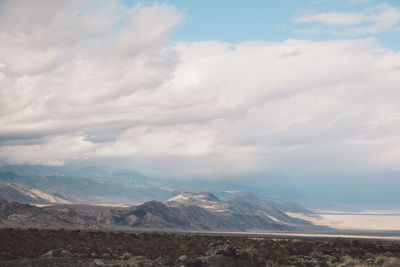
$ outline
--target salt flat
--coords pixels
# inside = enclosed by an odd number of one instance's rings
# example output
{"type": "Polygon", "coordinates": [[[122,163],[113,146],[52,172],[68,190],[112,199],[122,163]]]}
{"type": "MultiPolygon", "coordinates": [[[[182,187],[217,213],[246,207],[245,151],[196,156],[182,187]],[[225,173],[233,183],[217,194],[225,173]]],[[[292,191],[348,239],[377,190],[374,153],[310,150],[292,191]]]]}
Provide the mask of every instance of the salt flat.
{"type": "Polygon", "coordinates": [[[373,211],[363,212],[354,212],[328,211],[322,211],[321,213],[309,215],[304,214],[300,213],[295,213],[289,212],[287,213],[289,216],[310,221],[311,222],[316,225],[327,226],[335,229],[346,230],[372,230],[381,231],[400,230],[400,216],[397,212],[395,213],[373,211]]]}

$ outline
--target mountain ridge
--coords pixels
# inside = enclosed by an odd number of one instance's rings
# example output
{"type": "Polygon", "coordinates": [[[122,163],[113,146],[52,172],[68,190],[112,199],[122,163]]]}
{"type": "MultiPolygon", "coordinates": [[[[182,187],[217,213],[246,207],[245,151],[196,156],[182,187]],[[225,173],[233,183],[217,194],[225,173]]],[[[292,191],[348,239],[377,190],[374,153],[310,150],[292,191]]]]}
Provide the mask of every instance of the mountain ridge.
{"type": "Polygon", "coordinates": [[[114,208],[101,207],[94,209],[91,207],[74,206],[73,204],[64,204],[57,206],[37,207],[33,205],[0,200],[0,227],[45,228],[67,228],[90,229],[166,229],[220,231],[243,231],[260,229],[267,230],[291,230],[285,225],[279,224],[256,215],[234,214],[227,216],[224,214],[212,213],[200,207],[192,206],[171,207],[157,201],[151,201],[137,206],[114,208]]]}
{"type": "MultiPolygon", "coordinates": [[[[234,199],[229,200],[221,200],[213,191],[194,192],[184,191],[158,183],[134,171],[93,167],[71,168],[67,167],[25,166],[8,165],[0,168],[0,197],[8,201],[15,201],[23,203],[38,204],[70,203],[79,204],[122,204],[135,205],[128,208],[110,208],[100,211],[96,209],[95,215],[82,210],[85,216],[97,216],[102,219],[101,224],[97,217],[91,220],[96,222],[98,227],[111,227],[172,228],[204,230],[220,230],[245,231],[251,229],[288,230],[311,225],[309,222],[291,217],[285,213],[285,209],[302,209],[302,213],[308,210],[294,204],[281,204],[247,195],[239,195],[235,197],[235,191],[230,191],[234,199]]],[[[66,210],[60,205],[51,205],[44,210],[66,210]]],[[[77,210],[79,206],[72,205],[68,207],[77,210]]]]}

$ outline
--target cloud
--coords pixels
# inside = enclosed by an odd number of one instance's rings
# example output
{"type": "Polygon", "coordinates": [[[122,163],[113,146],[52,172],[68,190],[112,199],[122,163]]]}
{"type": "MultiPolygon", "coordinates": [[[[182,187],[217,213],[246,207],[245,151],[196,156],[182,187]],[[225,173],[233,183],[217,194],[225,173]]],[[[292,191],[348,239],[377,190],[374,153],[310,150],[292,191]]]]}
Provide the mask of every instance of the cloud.
{"type": "Polygon", "coordinates": [[[322,25],[326,27],[317,26],[312,28],[296,30],[297,32],[307,34],[328,34],[348,36],[356,36],[368,34],[376,34],[386,32],[396,32],[400,22],[400,8],[388,5],[381,4],[375,7],[366,9],[360,13],[352,13],[336,12],[312,14],[305,15],[294,18],[294,21],[300,23],[310,23],[322,25]]]}
{"type": "Polygon", "coordinates": [[[349,3],[352,4],[366,4],[372,2],[372,0],[349,0],[349,3]]]}
{"type": "Polygon", "coordinates": [[[331,13],[323,13],[303,16],[301,17],[296,18],[293,20],[297,22],[308,23],[321,23],[326,25],[341,26],[345,26],[361,24],[362,23],[368,21],[368,17],[362,14],[356,13],[341,13],[333,12],[331,13]]]}
{"type": "Polygon", "coordinates": [[[95,125],[105,125],[112,124],[125,129],[135,121],[129,111],[132,103],[127,100],[147,90],[152,90],[162,84],[171,74],[177,63],[175,52],[167,47],[169,31],[182,18],[175,8],[166,6],[143,7],[139,5],[129,9],[108,1],[101,4],[96,3],[88,6],[72,1],[61,1],[58,6],[45,11],[41,9],[19,8],[20,1],[11,2],[5,8],[7,16],[2,17],[2,21],[0,61],[3,65],[0,74],[2,124],[7,125],[1,132],[2,137],[32,135],[45,137],[50,134],[56,135],[67,132],[74,132],[83,128],[90,130],[95,125]],[[31,13],[18,26],[14,26],[16,18],[20,18],[28,9],[31,13]],[[99,21],[102,26],[95,29],[86,25],[85,21],[99,21]],[[107,116],[97,116],[107,109],[107,116]],[[62,3],[68,2],[70,8],[66,9],[62,3]],[[69,38],[62,37],[66,31],[69,38]],[[75,15],[78,11],[86,15],[75,15]]]}
{"type": "Polygon", "coordinates": [[[174,7],[166,5],[124,7],[114,2],[90,2],[58,1],[48,9],[19,9],[20,2],[7,2],[7,16],[1,18],[0,87],[0,158],[9,163],[62,164],[69,160],[118,158],[131,161],[134,168],[156,175],[187,175],[214,173],[234,173],[250,171],[282,171],[389,170],[398,170],[400,145],[399,76],[397,71],[400,53],[382,48],[376,40],[370,39],[320,41],[290,40],[283,42],[245,42],[236,44],[213,41],[172,43],[168,37],[183,17],[174,7]],[[78,27],[83,21],[101,21],[100,25],[78,27]],[[15,25],[21,12],[28,12],[20,25],[15,25]]]}

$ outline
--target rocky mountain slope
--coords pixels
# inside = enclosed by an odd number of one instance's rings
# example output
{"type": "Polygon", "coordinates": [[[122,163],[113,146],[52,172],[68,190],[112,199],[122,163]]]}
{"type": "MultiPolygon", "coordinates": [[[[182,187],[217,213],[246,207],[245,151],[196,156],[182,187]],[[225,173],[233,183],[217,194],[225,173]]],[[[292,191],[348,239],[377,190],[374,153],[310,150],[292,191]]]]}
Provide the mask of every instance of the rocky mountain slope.
{"type": "Polygon", "coordinates": [[[142,205],[127,207],[103,207],[84,205],[63,204],[38,208],[32,205],[13,202],[0,201],[0,226],[5,227],[20,227],[27,228],[31,227],[44,228],[86,228],[97,229],[101,228],[108,229],[128,228],[143,229],[171,229],[194,230],[219,231],[243,231],[255,229],[272,230],[289,230],[288,226],[273,221],[257,215],[233,213],[229,214],[224,213],[212,212],[197,206],[169,206],[160,202],[154,201],[147,202],[142,205]]]}
{"type": "Polygon", "coordinates": [[[0,199],[0,226],[14,228],[14,227],[23,228],[94,228],[98,228],[95,218],[75,212],[73,209],[69,208],[65,210],[60,210],[41,208],[32,205],[15,202],[8,202],[0,199]]]}
{"type": "MultiPolygon", "coordinates": [[[[30,189],[36,189],[47,194],[64,199],[73,203],[98,204],[127,204],[134,205],[141,204],[147,201],[155,200],[163,202],[185,191],[194,192],[213,192],[222,200],[231,200],[238,196],[252,195],[280,202],[293,198],[298,199],[298,195],[283,194],[279,189],[271,185],[254,186],[247,184],[237,184],[233,182],[228,183],[224,180],[204,180],[164,179],[150,178],[136,171],[129,169],[121,169],[115,166],[105,165],[87,165],[79,163],[72,163],[62,166],[22,165],[8,165],[0,166],[0,186],[13,184],[30,189]]],[[[289,184],[284,183],[278,188],[289,188],[289,184]]]]}
{"type": "Polygon", "coordinates": [[[175,207],[184,206],[196,206],[201,207],[212,212],[219,212],[223,213],[228,211],[229,205],[228,203],[222,201],[212,193],[199,193],[185,192],[178,195],[167,200],[165,203],[170,206],[177,206],[175,207]]]}
{"type": "MultiPolygon", "coordinates": [[[[0,187],[12,184],[31,190],[35,189],[54,197],[58,197],[72,203],[89,204],[124,204],[135,205],[154,200],[163,202],[185,191],[196,192],[214,192],[216,196],[225,201],[241,196],[251,195],[276,201],[281,205],[278,209],[285,211],[298,212],[298,206],[293,203],[282,203],[280,202],[289,200],[283,196],[279,198],[273,197],[281,194],[269,185],[256,187],[220,181],[196,180],[166,180],[147,177],[133,170],[121,169],[111,166],[92,166],[68,164],[64,166],[18,165],[10,165],[0,166],[0,187]]],[[[25,203],[33,203],[23,199],[7,198],[0,195],[3,199],[25,203]]]]}
{"type": "Polygon", "coordinates": [[[67,200],[44,192],[37,189],[32,189],[24,187],[20,185],[10,184],[6,184],[8,185],[0,186],[0,199],[24,203],[42,204],[49,203],[72,203],[67,200]]]}
{"type": "Polygon", "coordinates": [[[110,228],[121,227],[155,229],[177,229],[221,231],[274,230],[287,230],[311,226],[309,222],[287,216],[286,211],[300,210],[307,213],[305,209],[293,203],[279,203],[259,199],[252,196],[240,195],[229,200],[222,200],[212,193],[196,193],[188,192],[182,193],[176,188],[161,184],[134,171],[99,167],[75,167],[61,166],[57,167],[45,166],[10,165],[0,167],[0,198],[10,202],[7,206],[14,202],[32,204],[53,204],[41,209],[36,207],[22,206],[18,209],[11,209],[17,211],[9,217],[4,217],[2,225],[18,225],[30,227],[65,227],[69,224],[73,227],[83,228],[90,227],[110,228]],[[113,204],[128,204],[130,207],[119,207],[97,208],[100,206],[84,206],[91,203],[108,205],[113,204]],[[81,205],[60,205],[60,203],[72,203],[81,205]],[[40,220],[45,220],[49,218],[48,222],[41,224],[40,220]]]}
{"type": "Polygon", "coordinates": [[[133,207],[129,209],[117,210],[110,211],[110,215],[113,221],[118,224],[127,225],[132,227],[149,228],[175,228],[195,230],[233,231],[243,231],[251,229],[288,230],[287,226],[280,224],[274,222],[256,215],[241,214],[235,213],[230,214],[228,213],[213,212],[198,206],[191,205],[187,206],[172,206],[155,201],[151,201],[139,206],[133,207]]]}
{"type": "MultiPolygon", "coordinates": [[[[167,186],[163,186],[137,172],[130,170],[123,170],[110,168],[94,167],[87,167],[49,166],[8,165],[0,167],[0,186],[6,186],[12,184],[29,190],[34,189],[46,194],[72,203],[123,204],[139,204],[147,201],[156,200],[165,200],[179,193],[167,186]]],[[[2,195],[0,193],[0,198],[12,201],[16,201],[24,203],[38,203],[38,200],[34,201],[30,201],[25,197],[18,198],[6,194],[2,195]]],[[[49,201],[52,202],[60,202],[58,201],[49,201]]]]}
{"type": "MultiPolygon", "coordinates": [[[[306,221],[290,217],[285,212],[278,208],[280,205],[271,201],[264,200],[251,196],[242,196],[244,197],[239,197],[232,200],[228,202],[229,206],[229,210],[237,213],[250,214],[256,214],[262,217],[269,218],[276,222],[282,223],[290,225],[294,225],[311,224],[307,221],[306,221]]],[[[309,213],[306,209],[304,213],[309,213]]]]}
{"type": "Polygon", "coordinates": [[[309,222],[293,218],[279,210],[268,206],[261,200],[249,197],[236,199],[228,202],[221,201],[213,193],[183,193],[165,202],[151,201],[135,206],[109,206],[66,204],[54,204],[42,207],[14,202],[1,201],[0,214],[0,227],[19,227],[58,228],[127,229],[171,229],[213,231],[238,231],[269,230],[290,231],[306,226],[312,226],[309,222]]]}
{"type": "Polygon", "coordinates": [[[252,196],[242,196],[229,201],[222,201],[212,193],[197,193],[186,192],[169,199],[166,203],[167,205],[177,207],[185,207],[195,205],[209,211],[210,212],[219,214],[231,220],[239,220],[244,216],[250,217],[255,220],[262,218],[263,222],[275,223],[276,224],[285,225],[290,228],[300,225],[309,225],[309,222],[291,217],[281,210],[277,208],[278,204],[271,201],[262,200],[252,196]]]}

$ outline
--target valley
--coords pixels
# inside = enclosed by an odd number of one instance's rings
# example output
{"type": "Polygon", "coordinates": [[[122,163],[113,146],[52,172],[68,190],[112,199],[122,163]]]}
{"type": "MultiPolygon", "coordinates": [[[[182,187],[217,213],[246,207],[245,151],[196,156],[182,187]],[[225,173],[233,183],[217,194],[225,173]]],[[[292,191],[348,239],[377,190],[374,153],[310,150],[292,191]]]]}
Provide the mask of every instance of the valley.
{"type": "MultiPolygon", "coordinates": [[[[327,210],[308,209],[293,201],[278,201],[254,196],[254,192],[249,189],[235,190],[213,186],[191,187],[183,184],[179,185],[149,178],[135,171],[101,167],[46,166],[24,165],[8,165],[0,167],[0,194],[1,206],[0,227],[88,229],[131,230],[149,229],[195,231],[234,232],[276,232],[306,234],[353,234],[368,235],[377,230],[376,236],[391,234],[397,236],[400,230],[400,214],[384,214],[369,212],[338,212],[327,210]],[[198,190],[213,190],[207,192],[198,190]]],[[[231,184],[230,189],[235,188],[231,184]]]]}

